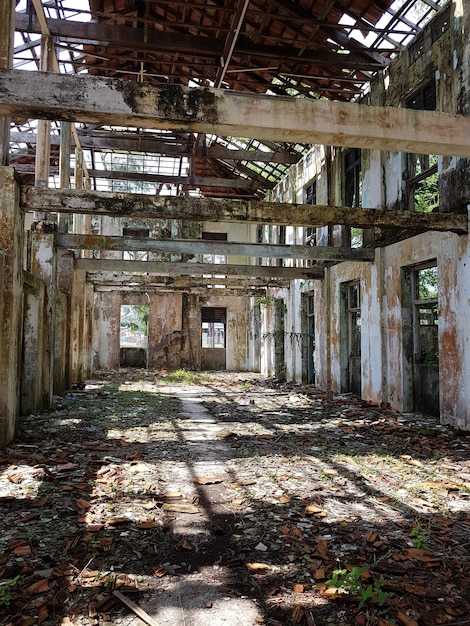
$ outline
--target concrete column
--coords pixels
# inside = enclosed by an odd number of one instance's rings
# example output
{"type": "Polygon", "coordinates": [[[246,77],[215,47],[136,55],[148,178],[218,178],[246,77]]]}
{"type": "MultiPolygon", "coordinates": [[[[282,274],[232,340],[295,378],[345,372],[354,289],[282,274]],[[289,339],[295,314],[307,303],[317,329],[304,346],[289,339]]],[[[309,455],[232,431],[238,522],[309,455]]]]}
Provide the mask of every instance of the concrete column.
{"type": "MultiPolygon", "coordinates": [[[[70,189],[70,171],[71,173],[70,161],[72,133],[71,122],[61,122],[60,149],[59,174],[61,189],[70,189]]],[[[69,233],[69,224],[71,220],[71,216],[68,214],[58,214],[58,230],[62,233],[69,233]]]]}
{"type": "Polygon", "coordinates": [[[54,247],[55,225],[42,222],[37,229],[32,231],[31,244],[31,272],[45,283],[45,304],[43,313],[44,344],[42,361],[43,371],[43,383],[42,402],[44,409],[52,404],[54,359],[54,341],[56,298],[57,260],[54,247]]]}
{"type": "MultiPolygon", "coordinates": [[[[11,69],[13,64],[14,33],[15,17],[15,0],[3,0],[0,4],[0,68],[5,69],[11,69]]],[[[0,117],[0,166],[8,165],[9,161],[10,120],[10,118],[0,117]]]]}
{"type": "Polygon", "coordinates": [[[13,440],[19,411],[20,393],[21,340],[23,309],[23,214],[19,208],[19,189],[13,168],[0,167],[0,220],[2,226],[0,230],[0,248],[3,267],[0,297],[0,347],[0,422],[0,447],[6,446],[13,440]]]}
{"type": "MultiPolygon", "coordinates": [[[[50,139],[51,131],[51,122],[48,120],[38,119],[35,164],[35,187],[47,188],[50,174],[50,161],[51,143],[50,139]]],[[[53,61],[55,57],[52,36],[41,36],[41,48],[40,71],[54,71],[53,61]]],[[[47,214],[43,212],[36,212],[35,220],[42,220],[47,219],[47,214]]]]}
{"type": "Polygon", "coordinates": [[[44,286],[43,282],[28,272],[24,272],[24,311],[21,388],[21,414],[27,415],[42,409],[42,370],[43,334],[44,286]]]}
{"type": "Polygon", "coordinates": [[[56,335],[55,340],[54,369],[54,392],[59,393],[64,390],[70,388],[71,382],[72,359],[71,348],[72,326],[72,298],[74,274],[74,260],[75,256],[73,251],[67,251],[63,250],[59,252],[57,262],[57,284],[59,292],[58,299],[61,303],[60,319],[61,323],[61,333],[56,335]]]}

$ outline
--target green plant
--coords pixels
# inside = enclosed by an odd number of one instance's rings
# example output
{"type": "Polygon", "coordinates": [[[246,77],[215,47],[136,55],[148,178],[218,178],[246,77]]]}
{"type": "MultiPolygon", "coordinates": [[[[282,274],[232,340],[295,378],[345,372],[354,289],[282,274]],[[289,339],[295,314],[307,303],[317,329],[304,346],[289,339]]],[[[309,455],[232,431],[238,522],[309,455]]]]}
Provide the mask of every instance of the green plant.
{"type": "Polygon", "coordinates": [[[422,549],[427,548],[429,536],[429,533],[418,524],[413,527],[410,533],[411,540],[413,547],[422,549]]]}
{"type": "Polygon", "coordinates": [[[392,594],[387,592],[383,591],[382,587],[386,584],[385,580],[374,581],[370,584],[365,586],[361,578],[368,569],[365,567],[353,567],[350,572],[346,569],[338,569],[333,571],[331,580],[326,581],[326,585],[332,586],[338,589],[342,589],[349,595],[358,597],[359,601],[358,608],[361,609],[367,603],[381,607],[392,594]]]}
{"type": "Polygon", "coordinates": [[[4,581],[0,581],[0,606],[9,606],[11,602],[12,596],[11,590],[14,585],[18,582],[19,576],[12,579],[8,579],[4,581]]]}
{"type": "Polygon", "coordinates": [[[202,374],[181,369],[170,372],[163,375],[159,381],[168,382],[179,382],[187,384],[199,384],[207,380],[207,377],[202,374]]]}

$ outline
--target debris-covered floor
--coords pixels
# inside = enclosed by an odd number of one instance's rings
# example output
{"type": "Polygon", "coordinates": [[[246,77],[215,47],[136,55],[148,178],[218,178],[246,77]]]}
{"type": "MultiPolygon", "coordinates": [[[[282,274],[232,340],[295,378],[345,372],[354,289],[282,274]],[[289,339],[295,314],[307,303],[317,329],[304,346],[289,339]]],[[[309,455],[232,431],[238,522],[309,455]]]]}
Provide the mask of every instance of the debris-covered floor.
{"type": "Polygon", "coordinates": [[[470,440],[420,415],[399,415],[386,408],[369,405],[350,395],[326,394],[312,387],[266,381],[254,374],[215,373],[204,377],[184,372],[174,375],[122,369],[119,373],[100,373],[84,387],[56,398],[52,412],[22,418],[16,443],[0,452],[0,625],[90,625],[249,626],[253,624],[283,625],[400,625],[470,624],[470,440]]]}

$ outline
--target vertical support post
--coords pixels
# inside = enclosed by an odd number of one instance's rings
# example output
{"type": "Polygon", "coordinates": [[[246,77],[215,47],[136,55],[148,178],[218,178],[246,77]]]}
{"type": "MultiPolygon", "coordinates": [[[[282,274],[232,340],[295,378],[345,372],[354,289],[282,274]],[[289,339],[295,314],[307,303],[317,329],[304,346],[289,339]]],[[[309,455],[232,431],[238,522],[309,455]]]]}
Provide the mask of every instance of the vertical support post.
{"type": "Polygon", "coordinates": [[[43,381],[42,404],[44,408],[50,407],[52,403],[54,367],[54,341],[55,319],[57,274],[57,258],[54,247],[55,231],[55,224],[50,224],[43,222],[40,227],[32,231],[31,270],[33,274],[44,282],[45,290],[45,304],[43,314],[44,343],[42,364],[43,372],[43,381]]]}
{"type": "MultiPolygon", "coordinates": [[[[59,176],[61,189],[70,189],[70,160],[72,135],[71,122],[61,122],[60,149],[59,176]]],[[[67,214],[59,214],[58,219],[58,230],[62,233],[68,233],[69,229],[70,216],[67,214]]]]}
{"type": "MultiPolygon", "coordinates": [[[[3,0],[0,4],[0,69],[11,69],[13,65],[14,33],[15,17],[15,4],[14,0],[3,0]]],[[[4,117],[0,117],[0,166],[5,166],[9,164],[10,121],[10,118],[4,117]]]]}
{"type": "Polygon", "coordinates": [[[20,375],[22,346],[21,340],[23,317],[23,239],[24,233],[23,214],[19,207],[19,188],[15,179],[14,168],[0,167],[0,252],[3,268],[1,276],[0,309],[0,370],[1,374],[0,379],[0,448],[9,444],[14,438],[20,402],[20,375]]]}
{"type": "MultiPolygon", "coordinates": [[[[51,122],[48,120],[38,120],[35,166],[35,187],[47,188],[50,174],[50,151],[51,143],[50,139],[51,129],[51,122]]],[[[53,65],[55,56],[52,36],[41,36],[41,50],[40,71],[54,71],[53,65]]],[[[37,212],[36,219],[40,221],[46,219],[48,215],[43,212],[37,212]]]]}

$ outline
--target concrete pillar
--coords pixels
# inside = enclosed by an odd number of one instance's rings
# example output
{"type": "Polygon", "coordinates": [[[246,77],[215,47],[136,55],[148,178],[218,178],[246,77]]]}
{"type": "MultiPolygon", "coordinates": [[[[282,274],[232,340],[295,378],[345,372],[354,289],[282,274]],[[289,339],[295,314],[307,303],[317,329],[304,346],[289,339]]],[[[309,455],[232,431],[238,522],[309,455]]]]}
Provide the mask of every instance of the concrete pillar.
{"type": "MultiPolygon", "coordinates": [[[[5,69],[11,69],[13,62],[14,34],[15,16],[15,0],[3,0],[0,4],[0,68],[5,69]]],[[[10,118],[0,117],[0,166],[8,165],[9,161],[10,120],[10,118]]]]}
{"type": "Polygon", "coordinates": [[[56,329],[54,357],[54,393],[58,394],[64,390],[70,388],[71,381],[71,360],[72,308],[72,293],[73,289],[74,261],[75,257],[73,251],[67,251],[63,250],[59,252],[57,260],[57,284],[58,288],[57,301],[60,305],[56,315],[57,320],[56,329]],[[56,331],[60,328],[60,332],[56,331]]]}
{"type": "MultiPolygon", "coordinates": [[[[51,121],[40,119],[37,124],[37,137],[35,161],[35,187],[47,188],[48,186],[50,171],[50,161],[51,143],[50,139],[51,131],[51,121]]],[[[40,71],[54,71],[54,64],[55,54],[52,36],[41,36],[41,48],[40,71]]],[[[47,215],[43,212],[37,212],[35,216],[35,220],[42,220],[47,219],[47,215]]]]}
{"type": "Polygon", "coordinates": [[[43,370],[43,383],[42,402],[44,409],[52,404],[53,386],[55,318],[56,300],[57,260],[54,247],[55,231],[55,225],[42,222],[32,231],[31,242],[31,272],[45,283],[45,304],[43,312],[44,345],[42,362],[43,370]]]}
{"type": "Polygon", "coordinates": [[[42,409],[42,374],[43,332],[44,288],[43,282],[28,272],[24,272],[24,311],[23,334],[21,391],[21,414],[29,414],[34,413],[42,409]]]}
{"type": "MultiPolygon", "coordinates": [[[[61,122],[60,149],[59,171],[60,187],[62,189],[70,189],[70,174],[71,170],[70,165],[71,143],[72,137],[72,127],[71,122],[61,122]]],[[[62,233],[69,233],[69,224],[71,220],[71,216],[68,214],[58,214],[58,230],[62,233]]]]}
{"type": "Polygon", "coordinates": [[[19,208],[19,187],[15,179],[14,168],[0,167],[0,220],[2,226],[0,230],[0,248],[3,265],[0,298],[0,347],[0,447],[6,446],[13,440],[19,411],[20,393],[21,340],[23,309],[23,215],[19,208]]]}

